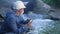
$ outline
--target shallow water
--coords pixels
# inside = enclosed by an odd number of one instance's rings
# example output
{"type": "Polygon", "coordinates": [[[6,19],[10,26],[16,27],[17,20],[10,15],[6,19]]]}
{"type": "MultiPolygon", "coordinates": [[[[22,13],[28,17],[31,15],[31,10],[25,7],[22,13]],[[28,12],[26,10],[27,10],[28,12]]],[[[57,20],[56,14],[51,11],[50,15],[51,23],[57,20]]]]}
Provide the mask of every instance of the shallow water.
{"type": "MultiPolygon", "coordinates": [[[[60,34],[60,27],[59,26],[60,26],[60,23],[59,23],[60,21],[57,20],[58,21],[50,20],[50,19],[42,19],[45,18],[42,15],[40,15],[41,17],[39,17],[38,16],[36,17],[34,16],[33,18],[35,18],[35,19],[33,19],[33,21],[32,21],[32,27],[30,28],[30,32],[27,33],[27,34],[60,34]]],[[[32,17],[30,16],[31,19],[32,17]]],[[[33,15],[32,15],[33,16],[33,15]]]]}

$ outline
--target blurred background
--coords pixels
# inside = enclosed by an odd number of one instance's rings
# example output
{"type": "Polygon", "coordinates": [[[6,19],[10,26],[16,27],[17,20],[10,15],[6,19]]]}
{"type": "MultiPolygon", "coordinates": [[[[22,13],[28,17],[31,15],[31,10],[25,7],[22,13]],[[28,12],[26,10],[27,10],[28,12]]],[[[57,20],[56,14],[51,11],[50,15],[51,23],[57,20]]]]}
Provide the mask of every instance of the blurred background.
{"type": "MultiPolygon", "coordinates": [[[[35,20],[34,19],[37,19],[36,22],[38,22],[37,24],[39,24],[39,23],[42,24],[42,25],[39,25],[39,26],[45,27],[46,29],[47,29],[45,32],[44,29],[43,30],[44,32],[43,33],[40,32],[39,34],[60,34],[60,0],[20,0],[23,1],[26,7],[28,8],[26,8],[24,14],[25,14],[25,16],[27,16],[33,20],[33,23],[32,23],[34,25],[34,22],[35,20]],[[43,24],[47,24],[47,22],[46,21],[48,21],[48,23],[49,23],[46,28],[45,26],[42,26],[43,24]],[[49,28],[51,28],[52,26],[55,26],[53,28],[49,30],[49,28]],[[45,19],[49,19],[45,21],[45,19]],[[52,26],[49,25],[50,23],[52,26]],[[51,19],[52,21],[50,21],[51,19]],[[39,19],[40,19],[40,22],[39,19]],[[43,20],[43,22],[42,21],[43,20]],[[52,23],[54,23],[52,24],[52,23]],[[49,27],[49,26],[51,26],[49,27]],[[37,20],[38,20],[38,21],[37,20]],[[49,21],[48,20],[49,20],[49,21]],[[39,21],[39,22],[38,21],[39,21]],[[49,25],[49,26],[48,26],[49,25]],[[47,28],[48,28],[48,29],[47,28]],[[48,31],[47,30],[48,30],[48,31]]],[[[6,16],[6,13],[11,10],[12,3],[19,0],[0,0],[0,25],[4,22],[4,18],[6,16]]],[[[35,27],[37,27],[38,28],[37,25],[35,27]]],[[[0,26],[0,27],[2,27],[0,26]]],[[[41,27],[40,27],[42,29],[41,27]]],[[[36,30],[37,31],[37,30],[36,30]]],[[[40,30],[41,31],[41,30],[40,30]]],[[[32,32],[31,32],[32,33],[32,32]]],[[[29,33],[28,34],[29,34],[29,33]]]]}

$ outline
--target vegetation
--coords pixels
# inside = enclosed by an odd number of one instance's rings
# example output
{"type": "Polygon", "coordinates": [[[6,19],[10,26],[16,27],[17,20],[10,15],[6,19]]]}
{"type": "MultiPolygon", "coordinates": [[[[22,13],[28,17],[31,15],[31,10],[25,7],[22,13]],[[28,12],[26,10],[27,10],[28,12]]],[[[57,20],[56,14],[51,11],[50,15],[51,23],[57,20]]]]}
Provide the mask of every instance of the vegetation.
{"type": "Polygon", "coordinates": [[[49,5],[52,5],[60,8],[60,0],[41,0],[43,1],[49,5]]]}

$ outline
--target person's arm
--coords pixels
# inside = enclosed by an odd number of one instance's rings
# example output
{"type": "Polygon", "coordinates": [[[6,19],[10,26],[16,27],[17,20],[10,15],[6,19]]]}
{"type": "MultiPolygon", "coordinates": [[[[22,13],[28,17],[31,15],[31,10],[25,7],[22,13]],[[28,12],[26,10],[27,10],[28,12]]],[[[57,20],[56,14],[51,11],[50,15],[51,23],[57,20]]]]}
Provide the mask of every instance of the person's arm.
{"type": "Polygon", "coordinates": [[[30,20],[30,18],[29,18],[23,14],[24,15],[21,15],[22,22],[21,20],[22,24],[28,24],[28,23],[30,20]]]}
{"type": "Polygon", "coordinates": [[[21,24],[22,22],[22,27],[24,27],[20,30],[23,30],[23,34],[26,34],[26,32],[28,29],[29,27],[30,29],[31,24],[30,19],[26,17],[23,15],[21,15],[20,18],[22,19],[21,24]]]}
{"type": "Polygon", "coordinates": [[[16,20],[14,16],[15,15],[8,15],[7,19],[8,25],[11,29],[13,32],[17,34],[18,33],[18,29],[16,24],[16,20]]]}
{"type": "Polygon", "coordinates": [[[24,24],[25,24],[28,29],[30,28],[32,23],[30,18],[27,17],[23,15],[24,24]]]}

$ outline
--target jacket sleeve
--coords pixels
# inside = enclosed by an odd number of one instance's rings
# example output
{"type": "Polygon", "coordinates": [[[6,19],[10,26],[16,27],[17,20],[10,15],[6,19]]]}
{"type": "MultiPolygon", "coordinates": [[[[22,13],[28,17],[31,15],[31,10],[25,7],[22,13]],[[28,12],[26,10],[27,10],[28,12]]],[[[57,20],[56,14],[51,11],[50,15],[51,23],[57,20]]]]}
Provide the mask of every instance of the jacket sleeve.
{"type": "Polygon", "coordinates": [[[18,33],[18,29],[16,23],[16,19],[13,14],[8,14],[6,20],[7,24],[12,30],[12,31],[16,33],[17,31],[18,33]]]}
{"type": "Polygon", "coordinates": [[[20,18],[22,19],[21,23],[23,24],[27,24],[26,21],[28,19],[23,13],[23,16],[22,14],[20,18]]]}

